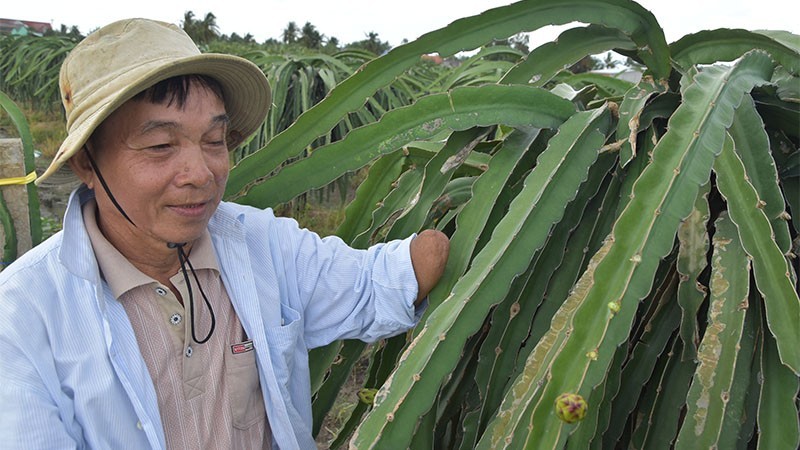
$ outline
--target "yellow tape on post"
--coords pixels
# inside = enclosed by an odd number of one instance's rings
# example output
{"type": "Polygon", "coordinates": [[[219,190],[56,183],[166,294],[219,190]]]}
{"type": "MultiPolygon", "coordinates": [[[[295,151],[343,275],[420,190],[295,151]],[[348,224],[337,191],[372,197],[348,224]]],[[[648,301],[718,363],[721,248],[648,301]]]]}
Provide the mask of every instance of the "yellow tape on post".
{"type": "Polygon", "coordinates": [[[0,179],[0,186],[13,185],[26,185],[36,180],[37,176],[35,172],[30,172],[27,176],[23,177],[14,177],[10,178],[0,179]]]}

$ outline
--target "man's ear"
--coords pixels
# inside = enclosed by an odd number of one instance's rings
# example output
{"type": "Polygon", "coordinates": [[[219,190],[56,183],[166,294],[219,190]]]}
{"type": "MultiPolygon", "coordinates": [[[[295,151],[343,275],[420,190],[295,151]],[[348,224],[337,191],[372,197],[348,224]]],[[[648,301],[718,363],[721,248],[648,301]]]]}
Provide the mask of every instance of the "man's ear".
{"type": "Polygon", "coordinates": [[[85,146],[80,150],[67,161],[68,164],[73,171],[81,180],[85,184],[91,189],[95,188],[93,186],[95,178],[94,171],[86,154],[88,150],[85,146]]]}

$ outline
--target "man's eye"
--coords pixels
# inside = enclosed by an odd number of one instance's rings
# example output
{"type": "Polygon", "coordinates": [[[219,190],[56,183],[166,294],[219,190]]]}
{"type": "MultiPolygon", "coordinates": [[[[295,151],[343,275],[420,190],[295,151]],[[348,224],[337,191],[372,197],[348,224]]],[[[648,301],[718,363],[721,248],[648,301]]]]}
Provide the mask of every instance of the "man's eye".
{"type": "Polygon", "coordinates": [[[159,144],[150,146],[148,147],[149,149],[158,150],[163,150],[171,148],[171,144],[165,143],[161,144],[159,144]]]}

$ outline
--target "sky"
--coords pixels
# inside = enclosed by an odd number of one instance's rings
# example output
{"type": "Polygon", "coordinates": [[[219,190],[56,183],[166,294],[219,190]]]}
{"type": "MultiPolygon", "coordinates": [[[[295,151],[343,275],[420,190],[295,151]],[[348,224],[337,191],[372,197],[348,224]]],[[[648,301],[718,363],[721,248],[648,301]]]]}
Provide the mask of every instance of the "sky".
{"type": "MultiPolygon", "coordinates": [[[[85,34],[115,20],[131,17],[146,17],[180,24],[185,12],[190,10],[200,18],[213,11],[222,34],[252,34],[259,43],[269,38],[279,39],[287,24],[293,20],[299,27],[308,21],[327,37],[334,36],[343,44],[365,39],[368,32],[376,32],[381,40],[397,47],[405,39],[412,40],[426,33],[440,28],[459,18],[474,15],[491,8],[513,3],[509,0],[354,0],[336,2],[328,0],[262,0],[257,2],[238,0],[142,0],[100,3],[96,0],[6,0],[0,12],[2,18],[48,22],[55,28],[75,25],[85,34]]],[[[663,28],[668,42],[672,42],[687,34],[701,30],[719,28],[778,29],[800,34],[800,5],[794,0],[639,0],[640,4],[652,12],[663,28]]],[[[530,35],[532,48],[555,38],[564,27],[548,27],[530,35]]]]}

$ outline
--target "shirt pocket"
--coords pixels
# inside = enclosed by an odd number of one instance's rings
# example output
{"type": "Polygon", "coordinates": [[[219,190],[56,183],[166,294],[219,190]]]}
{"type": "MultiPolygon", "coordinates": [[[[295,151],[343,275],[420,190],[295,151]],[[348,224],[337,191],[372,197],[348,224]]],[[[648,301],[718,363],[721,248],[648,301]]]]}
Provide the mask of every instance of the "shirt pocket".
{"type": "Polygon", "coordinates": [[[226,382],[229,393],[230,405],[233,421],[233,426],[238,429],[246,429],[266,419],[266,413],[259,380],[259,376],[256,364],[255,352],[252,347],[252,341],[233,345],[225,352],[226,375],[226,382]],[[235,354],[234,351],[241,351],[235,354]]]}
{"type": "Polygon", "coordinates": [[[303,327],[300,313],[293,309],[285,305],[281,305],[281,326],[269,327],[265,329],[265,333],[274,372],[279,385],[286,389],[294,371],[295,359],[303,327]]]}

